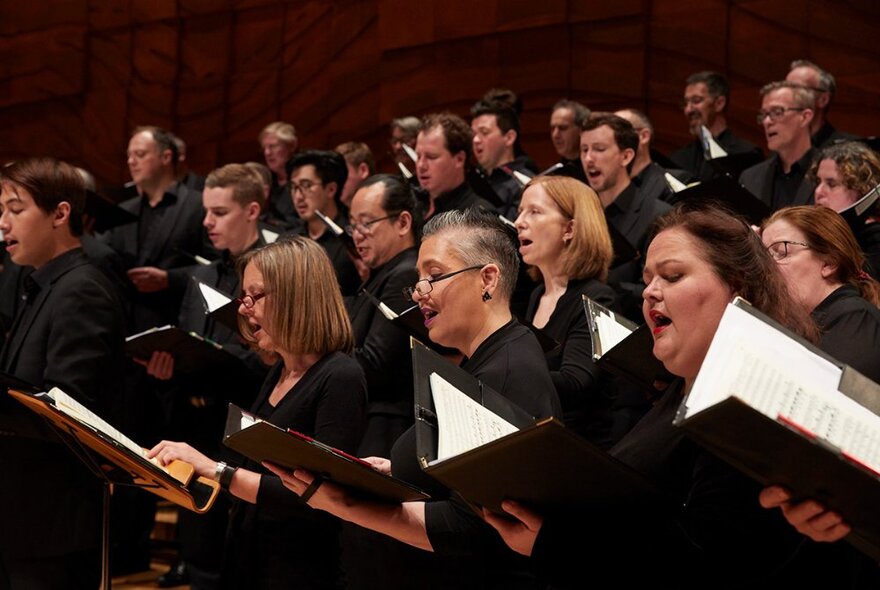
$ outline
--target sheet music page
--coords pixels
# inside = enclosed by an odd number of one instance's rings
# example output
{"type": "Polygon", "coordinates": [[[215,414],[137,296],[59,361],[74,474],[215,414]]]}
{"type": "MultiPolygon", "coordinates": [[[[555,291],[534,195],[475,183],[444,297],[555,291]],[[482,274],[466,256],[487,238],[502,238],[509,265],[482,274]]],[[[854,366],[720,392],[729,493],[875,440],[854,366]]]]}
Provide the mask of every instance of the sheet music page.
{"type": "Polygon", "coordinates": [[[614,318],[613,314],[609,312],[600,314],[595,317],[596,324],[599,332],[599,338],[601,342],[601,350],[603,354],[618,344],[633,332],[628,327],[621,324],[614,318]]]}
{"type": "Polygon", "coordinates": [[[782,417],[849,454],[876,471],[880,471],[880,418],[838,390],[842,370],[744,310],[730,305],[723,317],[688,399],[687,417],[734,395],[775,421],[782,417]]]}
{"type": "Polygon", "coordinates": [[[55,386],[48,393],[55,403],[55,407],[70,416],[100,432],[142,458],[158,466],[158,460],[147,458],[147,451],[72,397],[55,386]]]}
{"type": "Polygon", "coordinates": [[[457,455],[517,431],[517,428],[470,398],[436,373],[432,373],[429,377],[432,396],[438,420],[438,461],[457,455]]]}
{"type": "Polygon", "coordinates": [[[232,299],[216,289],[204,283],[200,282],[198,284],[201,294],[207,305],[210,313],[229,303],[232,299]]]}

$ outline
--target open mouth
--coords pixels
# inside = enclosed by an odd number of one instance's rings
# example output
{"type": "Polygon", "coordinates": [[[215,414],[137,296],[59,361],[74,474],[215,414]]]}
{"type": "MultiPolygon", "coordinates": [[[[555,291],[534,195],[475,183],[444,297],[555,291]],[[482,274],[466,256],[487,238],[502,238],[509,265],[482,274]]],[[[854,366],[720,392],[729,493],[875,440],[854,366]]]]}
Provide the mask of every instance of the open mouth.
{"type": "Polygon", "coordinates": [[[438,314],[439,312],[426,307],[420,309],[422,314],[425,319],[423,324],[427,327],[430,327],[434,319],[438,314]]]}
{"type": "Polygon", "coordinates": [[[654,325],[652,332],[655,335],[659,333],[669,325],[673,322],[671,319],[657,311],[651,311],[649,315],[651,320],[654,325]]]}
{"type": "Polygon", "coordinates": [[[6,245],[7,251],[17,245],[18,241],[7,236],[6,235],[4,241],[6,245]]]}
{"type": "Polygon", "coordinates": [[[532,240],[523,238],[524,239],[520,239],[520,246],[522,247],[531,245],[533,243],[532,240]]]}

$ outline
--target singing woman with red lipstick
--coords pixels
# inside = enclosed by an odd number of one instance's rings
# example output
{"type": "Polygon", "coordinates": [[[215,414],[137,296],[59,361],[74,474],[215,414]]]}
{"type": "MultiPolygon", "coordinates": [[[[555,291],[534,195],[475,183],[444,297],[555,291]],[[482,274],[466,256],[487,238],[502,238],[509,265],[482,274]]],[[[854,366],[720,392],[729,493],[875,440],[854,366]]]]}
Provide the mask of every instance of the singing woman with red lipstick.
{"type": "Polygon", "coordinates": [[[610,452],[654,482],[672,500],[624,505],[582,503],[544,516],[512,501],[503,506],[513,520],[485,514],[512,549],[531,557],[533,568],[555,587],[581,587],[588,578],[613,578],[621,588],[641,584],[659,588],[726,587],[762,587],[795,552],[800,541],[779,515],[770,515],[757,504],[760,486],[689,440],[671,423],[683,396],[694,381],[725,308],[735,295],[742,296],[767,314],[802,335],[815,339],[815,327],[790,297],[772,258],[747,223],[717,210],[676,208],[657,219],[644,270],[643,314],[654,335],[654,353],[677,378],[644,417],[610,452]]]}
{"type": "MultiPolygon", "coordinates": [[[[445,212],[430,219],[425,227],[417,261],[418,281],[407,291],[420,308],[431,339],[444,346],[458,349],[465,357],[461,367],[536,417],[558,416],[561,410],[541,349],[533,333],[512,318],[509,305],[517,275],[518,261],[515,243],[495,216],[473,209],[445,212]]],[[[332,482],[323,482],[309,501],[308,505],[440,556],[425,561],[427,566],[409,587],[430,588],[536,588],[536,580],[531,576],[524,560],[509,550],[487,524],[462,501],[451,498],[450,491],[425,474],[417,463],[414,428],[400,436],[392,450],[392,461],[374,462],[377,468],[390,470],[395,476],[418,485],[430,493],[432,501],[389,504],[362,500],[332,482]]],[[[314,477],[299,470],[295,473],[277,471],[287,487],[298,494],[303,493],[314,477]]]]}

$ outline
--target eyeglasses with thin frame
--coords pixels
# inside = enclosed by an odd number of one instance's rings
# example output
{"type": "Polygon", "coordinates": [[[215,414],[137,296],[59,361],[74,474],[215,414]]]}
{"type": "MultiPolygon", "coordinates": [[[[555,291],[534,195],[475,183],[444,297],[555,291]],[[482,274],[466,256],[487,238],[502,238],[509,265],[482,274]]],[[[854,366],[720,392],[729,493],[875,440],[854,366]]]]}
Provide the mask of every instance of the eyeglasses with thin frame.
{"type": "Polygon", "coordinates": [[[242,305],[247,309],[252,309],[255,305],[257,301],[264,298],[268,294],[265,292],[253,294],[245,294],[235,300],[237,304],[242,305]]]}
{"type": "Polygon", "coordinates": [[[482,269],[486,265],[474,265],[453,272],[447,273],[431,279],[421,279],[415,283],[414,287],[405,287],[402,292],[407,299],[412,299],[416,292],[421,296],[425,296],[432,292],[434,283],[448,279],[454,276],[467,271],[482,269]]]}
{"type": "Polygon", "coordinates": [[[806,110],[805,108],[793,107],[786,107],[776,106],[766,110],[759,110],[756,120],[759,125],[762,125],[765,118],[769,117],[772,122],[778,122],[784,115],[787,111],[801,111],[806,110]]]}
{"type": "Polygon", "coordinates": [[[790,254],[789,249],[789,245],[797,245],[809,249],[810,245],[803,242],[787,240],[781,240],[770,244],[767,248],[770,254],[774,260],[779,261],[786,259],[790,254]]]}
{"type": "Polygon", "coordinates": [[[370,237],[373,231],[369,228],[374,224],[386,220],[393,219],[400,216],[401,212],[397,212],[392,214],[365,222],[361,223],[355,223],[345,226],[344,230],[347,235],[352,236],[355,230],[365,237],[370,237]]]}
{"type": "Polygon", "coordinates": [[[295,195],[296,191],[302,191],[304,195],[309,192],[314,188],[324,184],[321,182],[314,182],[307,180],[303,180],[299,184],[293,183],[289,183],[290,191],[291,195],[295,195]]]}

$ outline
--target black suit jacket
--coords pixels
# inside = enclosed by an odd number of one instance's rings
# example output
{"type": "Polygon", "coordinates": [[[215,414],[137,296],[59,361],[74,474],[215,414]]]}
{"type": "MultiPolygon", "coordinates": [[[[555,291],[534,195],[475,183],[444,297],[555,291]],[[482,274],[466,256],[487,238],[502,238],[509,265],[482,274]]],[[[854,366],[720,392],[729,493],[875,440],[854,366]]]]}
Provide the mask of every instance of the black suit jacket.
{"type": "MultiPolygon", "coordinates": [[[[122,369],[124,361],[124,317],[114,287],[102,272],[90,265],[81,249],[74,249],[52,260],[29,277],[40,289],[27,295],[32,300],[19,311],[13,331],[0,356],[3,371],[47,390],[56,385],[111,423],[117,423],[121,412],[122,369]]],[[[69,450],[37,416],[9,397],[0,404],[4,432],[0,439],[0,463],[5,482],[0,487],[0,554],[17,557],[62,554],[97,547],[100,540],[100,485],[98,480],[69,450]]]]}
{"type": "Polygon", "coordinates": [[[413,286],[418,278],[416,270],[417,249],[413,247],[402,251],[381,267],[373,270],[356,297],[348,304],[355,340],[354,358],[360,363],[367,379],[368,397],[367,411],[368,425],[361,446],[361,455],[388,456],[395,440],[413,421],[413,389],[412,362],[408,333],[387,319],[369,299],[364,290],[399,313],[411,306],[412,302],[405,299],[401,289],[413,286]],[[396,421],[396,433],[389,431],[390,425],[379,426],[378,422],[385,422],[390,420],[396,421]]]}
{"type": "MultiPolygon", "coordinates": [[[[204,214],[200,193],[178,183],[166,191],[165,199],[169,201],[161,216],[154,221],[151,231],[144,243],[139,245],[139,222],[118,226],[110,230],[101,237],[109,246],[121,254],[126,269],[142,266],[153,266],[169,271],[169,289],[155,293],[134,293],[133,298],[131,331],[138,332],[158,325],[175,324],[183,294],[195,263],[192,256],[199,255],[213,260],[218,254],[208,241],[202,225],[204,214]]],[[[140,217],[142,208],[148,206],[143,197],[136,197],[119,204],[124,209],[140,217]]]]}
{"type": "Polygon", "coordinates": [[[655,162],[651,162],[648,166],[632,179],[633,184],[637,186],[640,192],[650,198],[668,202],[674,193],[666,180],[665,175],[667,172],[673,175],[677,179],[686,184],[693,181],[693,176],[685,170],[679,169],[668,169],[664,168],[655,162]]]}
{"type": "MultiPolygon", "coordinates": [[[[778,154],[773,153],[770,158],[742,172],[739,181],[744,187],[772,208],[774,188],[774,180],[777,169],[781,167],[778,154]]],[[[805,177],[801,183],[792,201],[788,206],[806,205],[813,204],[814,198],[815,183],[810,181],[805,177]]],[[[811,152],[816,151],[812,148],[811,152]]]]}
{"type": "Polygon", "coordinates": [[[660,215],[671,208],[667,203],[643,194],[632,182],[605,210],[606,218],[609,224],[614,226],[640,254],[640,258],[615,267],[609,272],[608,283],[617,293],[620,306],[625,316],[637,322],[641,321],[641,296],[644,285],[641,278],[649,231],[655,219],[660,215]]]}

